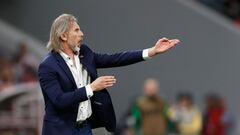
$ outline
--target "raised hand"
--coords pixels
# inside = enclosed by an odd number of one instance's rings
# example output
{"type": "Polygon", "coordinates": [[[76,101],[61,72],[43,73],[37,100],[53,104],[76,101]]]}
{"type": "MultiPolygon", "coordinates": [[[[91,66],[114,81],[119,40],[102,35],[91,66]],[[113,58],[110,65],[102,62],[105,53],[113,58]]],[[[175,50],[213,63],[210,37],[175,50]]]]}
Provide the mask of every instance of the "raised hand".
{"type": "Polygon", "coordinates": [[[116,82],[116,80],[114,76],[100,76],[102,77],[98,77],[95,81],[93,81],[90,85],[93,91],[99,91],[106,88],[113,86],[116,82]]]}
{"type": "Polygon", "coordinates": [[[179,41],[181,40],[175,39],[168,39],[164,37],[164,38],[159,39],[155,45],[154,47],[153,45],[153,47],[149,49],[149,56],[151,57],[156,55],[159,54],[163,53],[169,50],[174,47],[181,42],[179,41]]]}

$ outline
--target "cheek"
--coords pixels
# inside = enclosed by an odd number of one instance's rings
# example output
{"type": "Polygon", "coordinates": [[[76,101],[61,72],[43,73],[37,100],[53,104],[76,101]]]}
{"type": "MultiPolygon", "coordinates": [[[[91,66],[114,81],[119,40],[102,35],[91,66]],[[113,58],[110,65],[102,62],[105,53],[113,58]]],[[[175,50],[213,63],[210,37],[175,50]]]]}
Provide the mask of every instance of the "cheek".
{"type": "Polygon", "coordinates": [[[73,42],[77,42],[77,36],[75,35],[74,34],[71,38],[72,43],[73,42]]]}
{"type": "Polygon", "coordinates": [[[72,36],[68,38],[68,42],[70,43],[74,43],[75,41],[73,40],[75,40],[74,36],[72,36]]]}

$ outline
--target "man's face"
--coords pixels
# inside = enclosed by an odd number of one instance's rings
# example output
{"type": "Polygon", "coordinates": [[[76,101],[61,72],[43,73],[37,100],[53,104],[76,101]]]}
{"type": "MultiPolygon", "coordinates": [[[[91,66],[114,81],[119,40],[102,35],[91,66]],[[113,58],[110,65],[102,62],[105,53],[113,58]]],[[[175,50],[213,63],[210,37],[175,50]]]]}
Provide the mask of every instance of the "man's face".
{"type": "Polygon", "coordinates": [[[156,80],[154,80],[150,79],[146,81],[144,87],[144,91],[145,95],[150,97],[155,96],[158,94],[159,85],[156,80]]]}
{"type": "Polygon", "coordinates": [[[84,34],[83,33],[80,29],[79,25],[75,22],[73,22],[71,27],[67,34],[67,39],[66,41],[70,49],[75,53],[79,51],[81,42],[82,42],[84,34]]]}
{"type": "Polygon", "coordinates": [[[190,108],[192,105],[190,99],[189,99],[186,97],[182,97],[179,102],[179,106],[180,104],[181,108],[185,109],[183,108],[190,108]]]}

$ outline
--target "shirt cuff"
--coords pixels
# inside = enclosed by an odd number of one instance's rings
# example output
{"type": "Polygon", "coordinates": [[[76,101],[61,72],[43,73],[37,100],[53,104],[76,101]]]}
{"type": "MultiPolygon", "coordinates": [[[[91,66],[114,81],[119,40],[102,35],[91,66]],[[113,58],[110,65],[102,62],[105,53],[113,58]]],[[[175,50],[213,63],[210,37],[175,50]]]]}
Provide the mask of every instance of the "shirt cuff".
{"type": "Polygon", "coordinates": [[[91,87],[89,86],[91,85],[87,85],[86,87],[85,85],[87,97],[89,98],[93,96],[93,91],[91,87]]]}
{"type": "Polygon", "coordinates": [[[149,49],[144,49],[142,53],[142,56],[144,60],[151,59],[151,57],[149,57],[148,53],[149,49]]]}

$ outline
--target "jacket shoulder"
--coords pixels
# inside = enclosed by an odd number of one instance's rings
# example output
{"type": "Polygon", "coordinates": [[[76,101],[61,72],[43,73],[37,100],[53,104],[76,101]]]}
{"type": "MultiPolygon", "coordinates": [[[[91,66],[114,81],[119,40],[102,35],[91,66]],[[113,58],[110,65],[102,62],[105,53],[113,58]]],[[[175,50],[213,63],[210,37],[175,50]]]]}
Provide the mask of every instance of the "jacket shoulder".
{"type": "Polygon", "coordinates": [[[53,55],[54,55],[53,52],[51,52],[47,54],[40,63],[38,69],[38,71],[42,69],[44,67],[49,68],[47,69],[51,68],[54,68],[55,64],[56,66],[56,61],[53,55]]]}
{"type": "Polygon", "coordinates": [[[81,44],[81,48],[80,51],[85,52],[93,52],[87,44],[81,44]]]}
{"type": "Polygon", "coordinates": [[[40,64],[44,64],[51,63],[54,61],[55,61],[55,59],[53,55],[55,55],[53,53],[55,52],[51,52],[47,54],[43,59],[40,64]]]}

